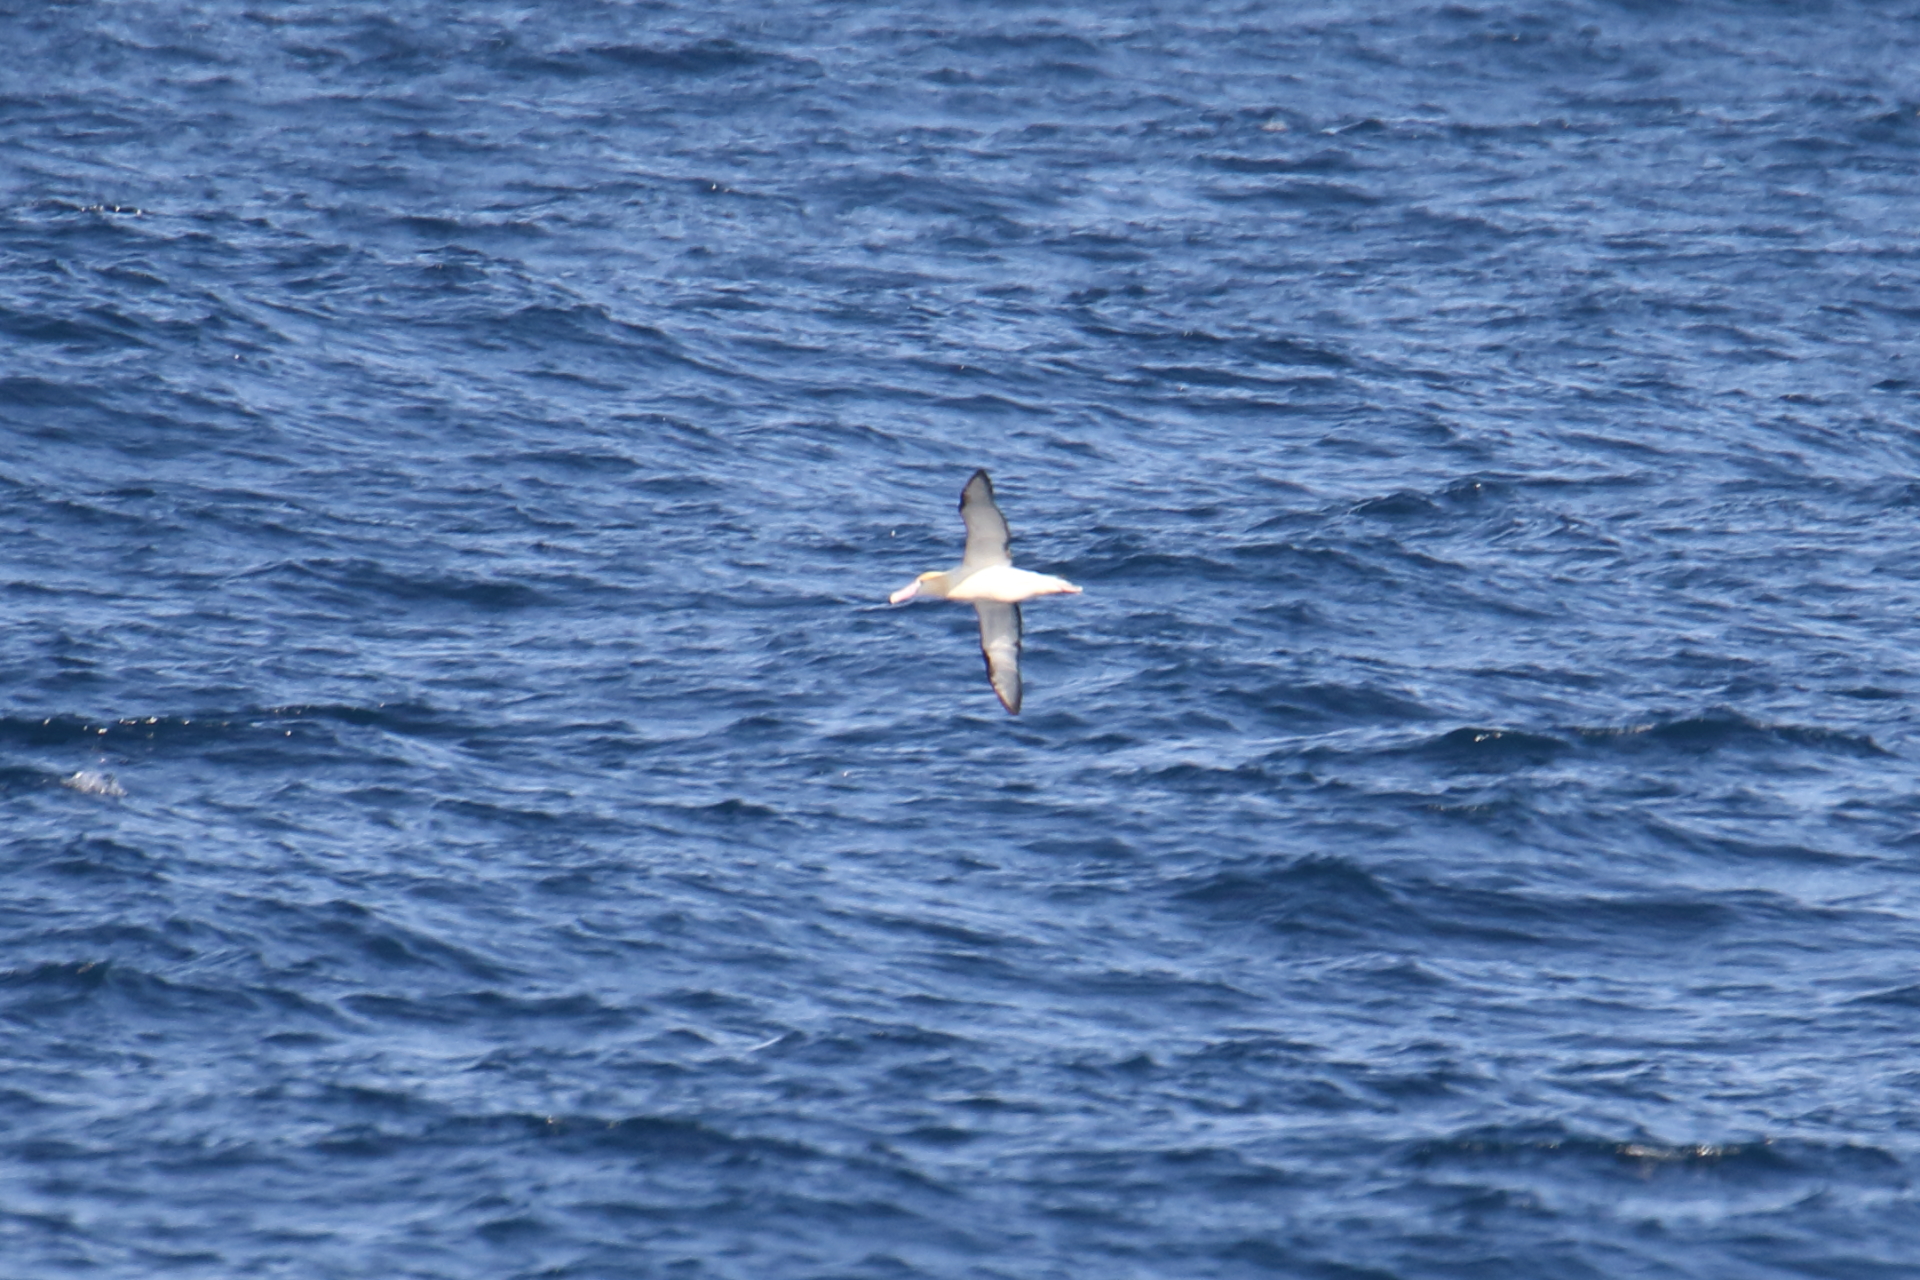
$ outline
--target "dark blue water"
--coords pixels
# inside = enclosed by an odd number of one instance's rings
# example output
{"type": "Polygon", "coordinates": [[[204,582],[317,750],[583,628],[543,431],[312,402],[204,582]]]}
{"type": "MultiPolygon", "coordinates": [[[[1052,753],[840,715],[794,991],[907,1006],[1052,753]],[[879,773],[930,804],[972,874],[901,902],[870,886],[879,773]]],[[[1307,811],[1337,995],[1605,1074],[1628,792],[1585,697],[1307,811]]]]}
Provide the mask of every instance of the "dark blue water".
{"type": "Polygon", "coordinates": [[[5,1277],[1319,1277],[1909,1277],[1920,1273],[1920,221],[1920,8],[1906,4],[1082,5],[204,3],[0,8],[0,1260],[5,1277]],[[992,470],[1022,564],[1086,587],[1028,607],[1025,713],[1002,713],[983,675],[970,609],[884,598],[959,553],[958,490],[978,466],[992,470]]]}

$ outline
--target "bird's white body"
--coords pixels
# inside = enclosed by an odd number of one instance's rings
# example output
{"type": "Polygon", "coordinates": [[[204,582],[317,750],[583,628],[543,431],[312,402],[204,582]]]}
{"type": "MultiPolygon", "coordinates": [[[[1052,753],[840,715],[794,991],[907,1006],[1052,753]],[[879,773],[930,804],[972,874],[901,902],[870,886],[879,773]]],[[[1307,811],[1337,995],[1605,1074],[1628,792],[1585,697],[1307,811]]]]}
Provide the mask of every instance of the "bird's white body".
{"type": "Polygon", "coordinates": [[[948,598],[961,601],[987,601],[1008,604],[1015,604],[1035,597],[1052,594],[1079,594],[1081,588],[1059,577],[1037,573],[1007,565],[1001,565],[981,569],[965,578],[949,593],[948,598]]]}
{"type": "Polygon", "coordinates": [[[964,602],[985,602],[1016,604],[1040,596],[1054,594],[1079,594],[1081,588],[1061,578],[1019,569],[1006,564],[983,568],[962,576],[962,569],[923,576],[890,597],[893,604],[924,595],[964,602]]]}

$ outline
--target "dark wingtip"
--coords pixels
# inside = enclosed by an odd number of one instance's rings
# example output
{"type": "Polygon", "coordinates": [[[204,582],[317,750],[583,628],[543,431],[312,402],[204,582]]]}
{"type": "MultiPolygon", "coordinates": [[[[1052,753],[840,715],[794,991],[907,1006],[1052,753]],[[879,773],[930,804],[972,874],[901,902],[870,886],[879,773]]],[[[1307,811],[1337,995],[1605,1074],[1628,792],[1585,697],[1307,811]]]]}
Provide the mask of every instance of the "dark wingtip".
{"type": "Polygon", "coordinates": [[[1014,687],[1011,700],[1003,695],[998,685],[994,686],[996,694],[999,698],[1002,704],[1010,714],[1018,715],[1022,706],[1024,693],[1024,683],[1019,681],[1016,674],[1014,687]]]}
{"type": "Polygon", "coordinates": [[[989,474],[985,469],[976,469],[963,489],[960,503],[964,507],[966,500],[966,496],[972,489],[976,481],[985,486],[989,499],[993,497],[993,488],[989,474]]]}
{"type": "Polygon", "coordinates": [[[995,680],[991,657],[983,651],[982,655],[987,669],[988,682],[1001,704],[1009,714],[1018,715],[1023,699],[1024,690],[1016,674],[1013,700],[1009,701],[999,682],[995,680]]]}

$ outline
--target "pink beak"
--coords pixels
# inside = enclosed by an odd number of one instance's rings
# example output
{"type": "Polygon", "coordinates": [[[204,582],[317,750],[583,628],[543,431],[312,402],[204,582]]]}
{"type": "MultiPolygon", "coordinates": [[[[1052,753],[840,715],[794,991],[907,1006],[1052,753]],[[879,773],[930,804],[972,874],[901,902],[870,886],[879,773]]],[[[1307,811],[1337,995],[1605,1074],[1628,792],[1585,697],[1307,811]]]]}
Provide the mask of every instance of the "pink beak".
{"type": "Polygon", "coordinates": [[[915,579],[904,587],[892,593],[889,598],[890,603],[899,604],[916,596],[919,590],[920,584],[919,580],[915,579]]]}

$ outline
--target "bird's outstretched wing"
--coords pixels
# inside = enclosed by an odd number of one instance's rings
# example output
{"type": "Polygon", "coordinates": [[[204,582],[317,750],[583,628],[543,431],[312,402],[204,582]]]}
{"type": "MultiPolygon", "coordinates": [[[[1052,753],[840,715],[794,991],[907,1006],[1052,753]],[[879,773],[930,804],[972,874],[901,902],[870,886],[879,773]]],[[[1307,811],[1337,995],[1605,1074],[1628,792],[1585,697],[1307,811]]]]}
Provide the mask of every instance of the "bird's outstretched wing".
{"type": "Polygon", "coordinates": [[[981,646],[991,684],[1006,710],[1017,715],[1022,703],[1022,688],[1019,667],[1022,630],[1020,606],[980,601],[975,606],[979,618],[981,646]]]}
{"type": "Polygon", "coordinates": [[[992,486],[987,472],[983,469],[975,472],[963,490],[959,509],[968,530],[961,569],[969,573],[984,568],[1011,564],[1009,549],[1010,533],[1005,519],[995,503],[992,486]]]}

